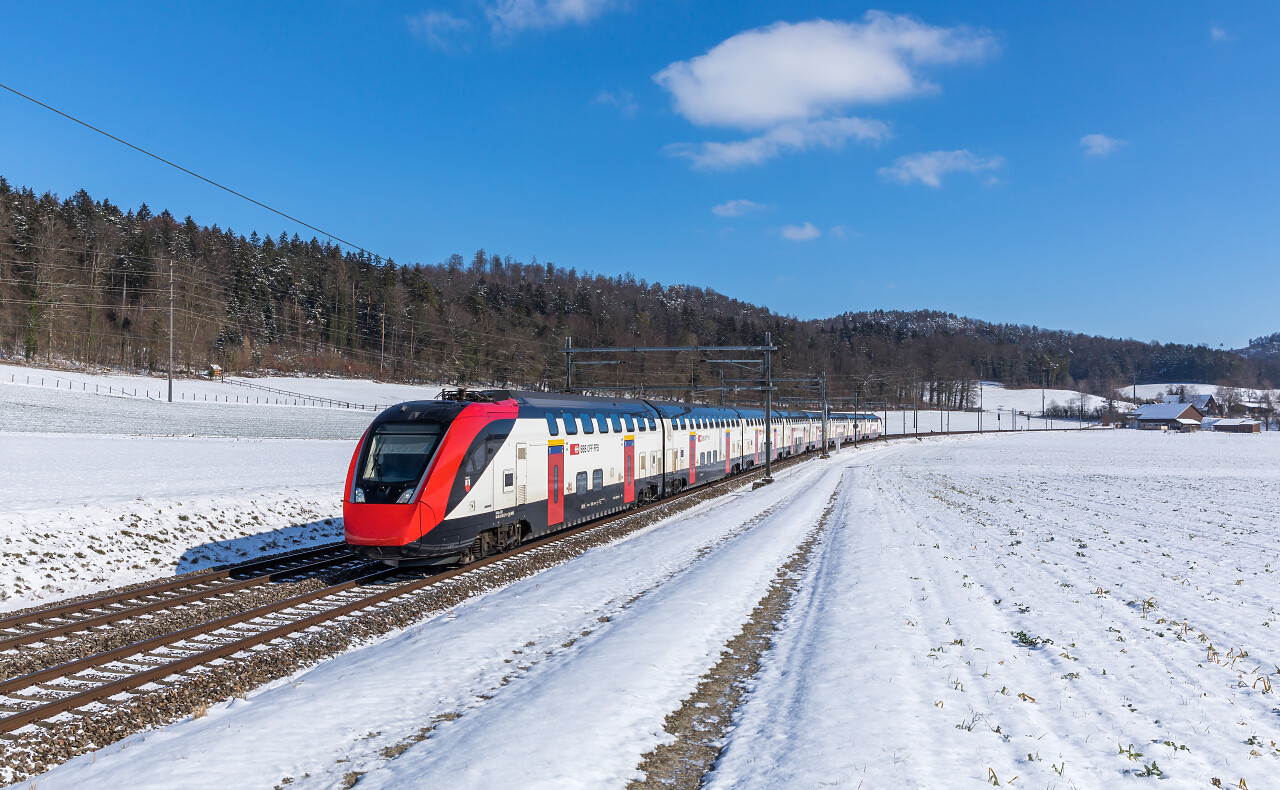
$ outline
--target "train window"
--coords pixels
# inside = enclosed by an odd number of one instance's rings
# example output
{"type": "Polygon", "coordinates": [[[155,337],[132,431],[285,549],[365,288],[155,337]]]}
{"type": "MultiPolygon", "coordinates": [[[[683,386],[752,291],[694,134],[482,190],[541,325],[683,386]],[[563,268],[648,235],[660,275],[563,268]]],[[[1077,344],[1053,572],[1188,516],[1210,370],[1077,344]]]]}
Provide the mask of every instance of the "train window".
{"type": "Polygon", "coordinates": [[[581,415],[582,429],[584,434],[593,434],[593,424],[590,415],[584,414],[581,415]]]}
{"type": "Polygon", "coordinates": [[[592,472],[592,489],[598,489],[603,488],[604,483],[603,470],[598,468],[592,472]]]}
{"type": "Polygon", "coordinates": [[[570,412],[564,412],[562,415],[565,431],[569,435],[576,435],[578,431],[576,418],[570,412]]]}
{"type": "Polygon", "coordinates": [[[497,453],[506,437],[490,437],[477,444],[468,457],[464,467],[464,474],[471,477],[473,486],[480,476],[497,453]]]}
{"type": "Polygon", "coordinates": [[[646,456],[643,452],[639,456],[639,470],[643,473],[646,469],[646,456]]]}
{"type": "Polygon", "coordinates": [[[621,421],[617,413],[609,415],[612,427],[615,432],[622,432],[622,428],[621,421]]]}
{"type": "Polygon", "coordinates": [[[652,417],[648,417],[647,420],[649,426],[649,430],[653,431],[657,430],[656,420],[652,417]]]}
{"type": "Polygon", "coordinates": [[[609,432],[609,428],[607,419],[603,414],[597,413],[595,418],[599,432],[603,434],[609,432]]]}
{"type": "Polygon", "coordinates": [[[630,415],[623,415],[622,417],[623,421],[626,431],[631,432],[636,432],[635,423],[633,417],[630,415]]]}
{"type": "Polygon", "coordinates": [[[556,436],[560,433],[555,415],[548,413],[546,419],[548,427],[549,435],[556,436]]]}
{"type": "Polygon", "coordinates": [[[588,490],[588,478],[587,473],[585,471],[577,473],[576,478],[576,490],[579,492],[583,492],[588,490]]]}
{"type": "Polygon", "coordinates": [[[505,470],[503,478],[503,482],[504,492],[510,492],[514,487],[514,470],[505,470]]]}
{"type": "Polygon", "coordinates": [[[646,419],[642,416],[637,418],[636,419],[637,427],[639,431],[643,432],[647,430],[646,419]]]}
{"type": "Polygon", "coordinates": [[[560,499],[560,470],[559,466],[553,466],[552,469],[553,473],[552,488],[552,499],[553,503],[559,503],[560,499]]]}

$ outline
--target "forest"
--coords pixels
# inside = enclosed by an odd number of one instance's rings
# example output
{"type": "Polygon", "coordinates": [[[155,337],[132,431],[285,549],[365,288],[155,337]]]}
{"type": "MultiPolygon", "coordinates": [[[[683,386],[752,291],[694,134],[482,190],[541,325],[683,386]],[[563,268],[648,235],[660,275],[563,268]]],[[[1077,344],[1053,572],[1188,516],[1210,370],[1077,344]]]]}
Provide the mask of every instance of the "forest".
{"type": "MultiPolygon", "coordinates": [[[[13,186],[0,176],[0,358],[58,365],[161,371],[167,367],[171,292],[175,375],[201,374],[214,364],[237,374],[274,371],[483,386],[553,389],[563,385],[565,338],[578,347],[761,344],[768,332],[779,348],[772,365],[778,378],[807,378],[825,371],[831,397],[958,407],[970,406],[976,381],[1083,389],[1102,395],[1127,384],[1190,381],[1264,389],[1280,384],[1280,356],[1267,352],[1277,337],[1258,338],[1257,353],[1101,337],[1023,325],[995,324],[927,310],[852,312],[829,318],[802,321],[695,285],[654,283],[630,273],[607,276],[532,258],[527,262],[482,249],[435,263],[403,265],[314,238],[247,234],[140,206],[129,210],[80,191],[67,198],[13,186]]],[[[574,380],[581,388],[686,387],[704,397],[755,399],[755,392],[725,393],[719,382],[745,378],[690,355],[619,355],[624,363],[578,368],[574,380]]],[[[780,396],[812,398],[804,385],[794,385],[780,396]]]]}

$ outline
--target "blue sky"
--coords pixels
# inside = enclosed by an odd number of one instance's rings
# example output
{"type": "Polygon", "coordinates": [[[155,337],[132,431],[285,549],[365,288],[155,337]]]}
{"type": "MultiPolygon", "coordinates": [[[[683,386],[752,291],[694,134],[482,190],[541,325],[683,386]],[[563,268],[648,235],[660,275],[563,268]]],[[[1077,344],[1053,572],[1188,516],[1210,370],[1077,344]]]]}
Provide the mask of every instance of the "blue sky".
{"type": "MultiPolygon", "coordinates": [[[[434,262],[477,249],[610,274],[697,284],[804,318],[874,308],[939,309],[980,318],[1140,339],[1234,345],[1280,329],[1276,308],[1280,161],[1277,145],[1280,5],[1272,3],[904,3],[869,6],[831,2],[696,3],[691,0],[458,0],[447,2],[9,4],[0,31],[0,81],[399,262],[434,262]]],[[[288,223],[7,94],[0,96],[0,172],[13,183],[67,195],[79,187],[128,207],[141,203],[244,232],[294,230],[288,223]]]]}

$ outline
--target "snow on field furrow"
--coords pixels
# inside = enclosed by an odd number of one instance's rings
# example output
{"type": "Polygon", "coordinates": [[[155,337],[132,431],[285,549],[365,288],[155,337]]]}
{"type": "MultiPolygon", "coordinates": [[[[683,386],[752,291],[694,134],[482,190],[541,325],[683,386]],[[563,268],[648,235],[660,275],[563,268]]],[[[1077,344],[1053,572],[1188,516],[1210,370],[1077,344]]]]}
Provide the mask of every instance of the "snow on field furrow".
{"type": "MultiPolygon", "coordinates": [[[[1073,655],[1083,666],[1110,667],[1110,673],[1101,677],[1087,673],[1071,682],[1070,689],[1060,688],[1044,692],[1033,691],[1041,704],[1057,699],[1059,707],[1070,704],[1075,729],[1086,728],[1088,732],[1124,745],[1135,744],[1134,751],[1144,753],[1142,760],[1120,757],[1121,764],[1130,763],[1143,770],[1163,751],[1164,771],[1180,771],[1184,776],[1202,774],[1210,768],[1201,755],[1163,745],[1166,740],[1180,745],[1194,740],[1206,723],[1229,715],[1230,708],[1243,704],[1234,692],[1197,706],[1203,719],[1150,716],[1148,706],[1161,708],[1151,702],[1153,685],[1160,695],[1177,695],[1178,690],[1193,685],[1181,675],[1202,656],[1198,648],[1186,643],[1169,650],[1159,640],[1173,635],[1171,625],[1158,623],[1154,613],[1145,617],[1135,614],[1135,605],[1105,595],[1095,602],[1082,592],[1068,601],[1053,602],[1056,592],[1067,589],[1065,579],[1074,577],[1066,562],[1048,561],[1020,566],[1016,574],[1005,573],[1004,582],[1017,585],[1008,592],[1028,610],[1011,619],[1010,627],[1034,639],[1054,639],[1054,646],[1039,647],[1027,652],[1044,657],[1054,672],[1082,674],[1062,654],[1073,655]],[[1122,646],[1097,638],[1104,627],[1124,642],[1122,646]]],[[[1071,760],[1067,749],[1060,749],[1058,755],[1094,774],[1095,781],[1105,780],[1106,774],[1095,769],[1095,760],[1071,760]]],[[[1235,681],[1235,674],[1220,667],[1209,667],[1225,689],[1235,681]]],[[[1190,704],[1190,698],[1181,694],[1179,704],[1190,704]]],[[[1045,685],[1044,678],[1023,681],[1045,685]]],[[[1256,713],[1265,716],[1265,701],[1256,713]]],[[[1219,762],[1231,766],[1230,758],[1219,762]]]]}
{"type": "Polygon", "coordinates": [[[363,772],[362,786],[430,783],[489,787],[529,785],[540,777],[545,786],[594,787],[626,781],[645,751],[660,740],[664,717],[695,684],[766,588],[775,570],[815,523],[838,476],[837,464],[807,463],[780,473],[772,487],[722,497],[560,566],[464,604],[443,615],[231,703],[214,707],[204,719],[188,720],[74,760],[37,779],[39,787],[273,787],[289,777],[300,788],[343,787],[363,772]],[[436,728],[427,740],[417,743],[431,726],[436,728]],[[512,734],[518,720],[529,724],[512,734]]]}
{"type": "Polygon", "coordinates": [[[863,496],[811,566],[796,606],[738,719],[712,787],[815,786],[825,782],[870,787],[988,787],[993,779],[1021,787],[1109,787],[1146,773],[1162,775],[1162,786],[1202,788],[1218,777],[1224,786],[1274,787],[1280,771],[1280,700],[1266,688],[1279,680],[1273,568],[1279,564],[1276,524],[1255,525],[1254,514],[1274,502],[1280,475],[1280,442],[1225,445],[1129,434],[1122,437],[1057,435],[928,443],[881,456],[863,475],[863,496]],[[1210,484],[1200,485],[1194,471],[1209,464],[1219,467],[1210,484]],[[1179,487],[1150,488],[1150,480],[1182,480],[1179,487]],[[1198,570],[1186,579],[1188,559],[1198,570]]]}

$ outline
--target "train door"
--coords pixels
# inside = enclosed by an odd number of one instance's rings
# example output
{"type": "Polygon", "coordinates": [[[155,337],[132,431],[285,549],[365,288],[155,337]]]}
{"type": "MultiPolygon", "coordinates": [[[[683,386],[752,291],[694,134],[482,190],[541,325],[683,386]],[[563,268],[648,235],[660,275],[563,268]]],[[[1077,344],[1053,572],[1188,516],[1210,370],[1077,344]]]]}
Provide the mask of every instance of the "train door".
{"type": "Polygon", "coordinates": [[[762,453],[761,431],[758,428],[754,430],[754,460],[756,464],[762,463],[761,453],[762,453]]]}
{"type": "Polygon", "coordinates": [[[624,502],[630,503],[635,501],[635,442],[634,435],[624,437],[624,502]]]}
{"type": "Polygon", "coordinates": [[[689,442],[689,457],[688,480],[690,486],[696,482],[697,464],[697,433],[690,433],[689,442]]]}
{"type": "Polygon", "coordinates": [[[527,466],[527,445],[519,442],[516,447],[515,481],[516,491],[516,506],[523,506],[527,504],[527,487],[528,483],[527,466]]]}
{"type": "Polygon", "coordinates": [[[726,430],[724,434],[724,472],[729,475],[731,468],[731,431],[726,430]]]}
{"type": "Polygon", "coordinates": [[[548,444],[548,492],[547,496],[548,510],[548,526],[562,524],[564,520],[564,440],[551,440],[548,444]]]}

